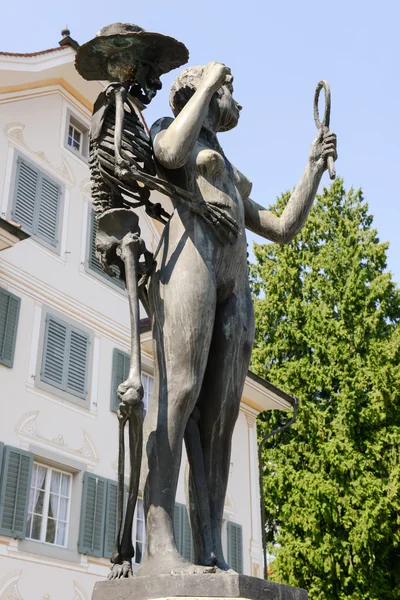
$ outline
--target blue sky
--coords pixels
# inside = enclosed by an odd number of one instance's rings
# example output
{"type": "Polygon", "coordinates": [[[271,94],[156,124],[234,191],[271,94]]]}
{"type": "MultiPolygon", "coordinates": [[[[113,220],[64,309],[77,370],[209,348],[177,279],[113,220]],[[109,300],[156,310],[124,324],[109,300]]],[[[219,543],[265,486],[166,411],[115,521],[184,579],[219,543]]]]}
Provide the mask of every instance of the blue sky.
{"type": "MultiPolygon", "coordinates": [[[[354,0],[327,2],[310,0],[296,1],[247,0],[243,2],[223,0],[145,0],[141,2],[76,0],[60,3],[44,0],[3,3],[0,24],[0,50],[14,52],[31,52],[57,46],[62,26],[68,23],[73,37],[80,43],[87,41],[103,26],[114,21],[131,21],[147,29],[174,36],[186,44],[190,52],[190,64],[204,64],[211,60],[223,62],[231,67],[234,76],[235,97],[244,107],[238,128],[221,136],[220,140],[230,160],[253,181],[253,199],[267,207],[280,193],[296,184],[306,163],[309,146],[315,134],[312,108],[314,89],[320,79],[328,79],[332,92],[331,128],[338,134],[339,159],[336,166],[338,175],[344,177],[346,187],[362,187],[381,240],[390,242],[388,265],[396,281],[400,282],[400,205],[398,185],[399,165],[399,91],[400,3],[396,0],[354,0]]],[[[159,116],[169,115],[168,92],[175,73],[163,77],[163,88],[144,115],[150,124],[159,116]]],[[[329,185],[329,177],[325,174],[323,184],[329,185]]]]}

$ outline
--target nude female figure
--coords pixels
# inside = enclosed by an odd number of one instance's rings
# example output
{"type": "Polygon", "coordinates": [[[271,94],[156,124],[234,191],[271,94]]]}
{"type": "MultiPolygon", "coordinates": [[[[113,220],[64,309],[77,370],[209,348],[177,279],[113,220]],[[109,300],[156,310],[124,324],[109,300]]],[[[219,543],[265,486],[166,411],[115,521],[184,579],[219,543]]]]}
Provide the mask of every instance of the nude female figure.
{"type": "Polygon", "coordinates": [[[214,229],[201,217],[182,204],[177,204],[172,217],[165,227],[155,259],[157,264],[149,283],[149,299],[154,340],[155,380],[154,396],[145,421],[143,462],[144,503],[147,520],[147,545],[138,576],[187,570],[191,565],[177,552],[173,532],[173,515],[183,440],[189,417],[196,415],[204,464],[204,473],[209,501],[205,511],[196,499],[196,474],[191,471],[188,488],[188,503],[195,544],[195,564],[228,570],[221,544],[221,527],[229,470],[232,434],[238,416],[242,392],[254,342],[254,316],[248,278],[245,227],[276,243],[289,243],[302,228],[312,205],[329,155],[336,159],[336,136],[327,130],[321,130],[312,145],[305,170],[282,215],[277,217],[250,199],[251,183],[226,159],[215,134],[236,127],[241,107],[233,99],[232,76],[228,68],[218,62],[184,70],[172,86],[170,101],[176,119],[162,118],[151,129],[155,157],[165,179],[203,199],[207,205],[221,207],[221,231],[214,229]],[[223,237],[233,220],[238,224],[237,232],[232,226],[229,239],[223,237]],[[209,522],[204,522],[204,514],[209,514],[209,522]]]}

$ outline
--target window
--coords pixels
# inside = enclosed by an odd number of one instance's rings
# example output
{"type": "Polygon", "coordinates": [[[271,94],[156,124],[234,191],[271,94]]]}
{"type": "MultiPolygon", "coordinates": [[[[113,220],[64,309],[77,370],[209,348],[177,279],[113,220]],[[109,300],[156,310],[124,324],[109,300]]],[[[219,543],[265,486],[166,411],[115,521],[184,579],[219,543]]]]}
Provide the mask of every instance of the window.
{"type": "Polygon", "coordinates": [[[110,267],[115,274],[115,278],[105,273],[96,254],[96,234],[98,225],[95,216],[95,212],[91,208],[90,215],[89,245],[88,252],[88,266],[90,271],[119,288],[125,289],[125,284],[119,277],[119,270],[117,266],[110,267]]]}
{"type": "Polygon", "coordinates": [[[228,548],[228,563],[232,569],[239,573],[243,573],[243,553],[242,530],[242,526],[238,524],[228,521],[227,526],[228,548]]]}
{"type": "Polygon", "coordinates": [[[20,299],[7,291],[0,288],[0,363],[9,367],[13,366],[14,353],[19,315],[20,305],[20,299]]]}
{"type": "MultiPolygon", "coordinates": [[[[119,402],[117,394],[117,390],[120,383],[124,382],[128,378],[130,362],[130,358],[128,354],[115,348],[113,352],[112,380],[111,395],[111,410],[116,411],[118,410],[119,402]]],[[[144,393],[143,400],[145,412],[148,408],[152,393],[154,380],[152,376],[146,373],[142,372],[142,382],[144,393]]]]}
{"type": "Polygon", "coordinates": [[[143,556],[145,540],[145,520],[143,503],[142,499],[138,498],[137,501],[135,515],[135,522],[133,534],[133,542],[135,553],[134,560],[136,564],[140,564],[143,556]]]}
{"type": "Polygon", "coordinates": [[[1,534],[23,539],[25,536],[27,517],[28,501],[31,478],[33,459],[33,454],[27,451],[17,448],[0,444],[0,459],[3,453],[3,459],[0,463],[0,470],[2,464],[2,470],[0,480],[0,532],[1,534]]]}
{"type": "Polygon", "coordinates": [[[68,110],[65,144],[66,148],[81,158],[87,159],[89,152],[89,132],[87,127],[82,123],[68,110]]]}
{"type": "Polygon", "coordinates": [[[146,373],[142,372],[142,383],[144,391],[143,401],[145,410],[147,411],[149,406],[153,390],[153,388],[154,378],[146,373]]]}
{"type": "Polygon", "coordinates": [[[21,225],[24,230],[31,234],[33,238],[37,239],[53,249],[59,246],[59,237],[62,193],[60,184],[50,177],[24,158],[18,156],[14,192],[14,197],[11,215],[14,221],[21,225]]]}
{"type": "Polygon", "coordinates": [[[187,512],[186,506],[182,504],[176,503],[174,511],[174,533],[176,545],[178,550],[182,556],[192,562],[194,559],[194,551],[192,533],[187,512]]]}
{"type": "Polygon", "coordinates": [[[70,123],[69,126],[67,143],[71,147],[79,152],[83,151],[82,150],[82,139],[83,135],[81,131],[70,123]]]}
{"type": "Polygon", "coordinates": [[[33,466],[30,491],[26,537],[30,539],[65,547],[67,546],[68,527],[72,478],[70,474],[40,464],[34,463],[33,466]]]}
{"type": "MultiPolygon", "coordinates": [[[[83,479],[83,487],[79,539],[78,548],[81,553],[93,556],[111,558],[115,542],[117,529],[117,482],[94,474],[86,472],[83,479]]],[[[135,553],[134,562],[140,564],[143,555],[145,540],[145,527],[143,505],[142,499],[138,498],[136,507],[132,537],[135,553]]],[[[126,488],[125,490],[124,507],[126,500],[126,488]]]]}
{"type": "Polygon", "coordinates": [[[111,557],[115,541],[117,528],[117,482],[86,472],[83,479],[83,487],[79,539],[78,548],[81,553],[99,557],[111,557]]]}
{"type": "Polygon", "coordinates": [[[66,392],[73,397],[86,401],[88,392],[88,370],[90,337],[88,333],[48,313],[45,320],[45,327],[40,379],[43,382],[66,392]]]}

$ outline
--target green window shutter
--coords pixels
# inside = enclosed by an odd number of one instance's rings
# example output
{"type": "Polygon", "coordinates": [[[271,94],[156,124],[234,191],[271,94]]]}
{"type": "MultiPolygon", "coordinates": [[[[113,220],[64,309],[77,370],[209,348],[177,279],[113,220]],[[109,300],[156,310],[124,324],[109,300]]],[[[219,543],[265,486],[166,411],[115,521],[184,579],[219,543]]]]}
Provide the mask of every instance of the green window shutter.
{"type": "Polygon", "coordinates": [[[109,558],[111,557],[114,547],[117,530],[117,493],[118,489],[117,482],[108,479],[107,484],[107,492],[106,511],[105,522],[104,545],[104,557],[109,558]]]}
{"type": "Polygon", "coordinates": [[[101,266],[101,264],[96,254],[96,235],[98,226],[93,208],[90,212],[90,236],[89,259],[89,267],[93,270],[105,276],[105,274],[101,266]]]}
{"type": "Polygon", "coordinates": [[[47,314],[44,339],[41,375],[41,380],[78,397],[86,398],[87,394],[88,364],[90,339],[88,334],[63,321],[47,314]]]}
{"type": "Polygon", "coordinates": [[[111,395],[110,407],[112,411],[118,411],[119,402],[117,394],[117,389],[120,383],[121,383],[127,379],[129,373],[130,359],[129,355],[126,353],[114,348],[113,353],[112,378],[111,395]]]}
{"type": "Polygon", "coordinates": [[[0,442],[0,480],[1,482],[2,470],[3,461],[4,447],[4,443],[2,442],[0,442]]]}
{"type": "Polygon", "coordinates": [[[25,162],[22,158],[18,158],[17,163],[17,167],[15,191],[14,203],[12,212],[12,216],[15,221],[20,224],[31,233],[33,233],[35,218],[35,209],[37,200],[40,176],[40,172],[31,165],[25,162]]]}
{"type": "Polygon", "coordinates": [[[181,555],[192,562],[194,558],[194,552],[192,534],[190,525],[187,513],[186,506],[182,504],[176,503],[174,510],[174,534],[177,548],[181,555]]]}
{"type": "Polygon", "coordinates": [[[41,379],[43,381],[61,389],[65,389],[65,371],[66,359],[68,350],[67,346],[69,329],[69,325],[47,315],[46,318],[46,324],[44,340],[41,379]]]}
{"type": "Polygon", "coordinates": [[[21,299],[16,296],[3,289],[0,289],[0,363],[9,367],[13,367],[14,354],[21,299]]]}
{"type": "Polygon", "coordinates": [[[227,526],[228,548],[228,563],[232,569],[239,573],[243,573],[243,551],[242,530],[242,526],[238,524],[228,521],[227,526]]]}
{"type": "Polygon", "coordinates": [[[182,513],[181,509],[183,505],[175,503],[174,512],[174,533],[175,541],[178,551],[182,554],[181,550],[182,546],[182,513]]]}
{"type": "Polygon", "coordinates": [[[4,450],[3,465],[3,470],[1,478],[0,493],[0,533],[17,538],[24,538],[25,534],[31,478],[33,459],[33,454],[23,450],[9,446],[5,446],[4,450]]]}
{"type": "Polygon", "coordinates": [[[90,342],[88,334],[75,328],[70,325],[69,332],[68,357],[68,363],[66,369],[66,390],[74,395],[85,398],[87,394],[87,380],[88,366],[89,344],[90,342]]]}
{"type": "Polygon", "coordinates": [[[194,550],[192,533],[186,508],[184,505],[183,516],[183,550],[182,554],[184,558],[188,559],[189,561],[193,562],[194,558],[194,550]]]}
{"type": "Polygon", "coordinates": [[[41,173],[40,181],[38,204],[35,232],[39,237],[53,246],[57,245],[57,237],[61,198],[61,187],[41,173]]]}
{"type": "Polygon", "coordinates": [[[14,202],[12,212],[12,218],[30,233],[37,236],[55,248],[58,242],[57,238],[61,206],[61,186],[27,161],[19,157],[17,161],[17,167],[14,202]]]}
{"type": "Polygon", "coordinates": [[[125,285],[123,281],[119,277],[119,271],[118,267],[114,266],[111,267],[112,271],[115,272],[116,276],[112,277],[105,273],[103,269],[99,260],[96,255],[96,235],[98,226],[93,208],[90,212],[90,222],[89,253],[89,257],[88,261],[90,269],[99,274],[107,280],[110,281],[118,287],[125,289],[125,285]]]}
{"type": "Polygon", "coordinates": [[[79,552],[93,556],[102,557],[104,552],[104,539],[105,517],[107,494],[107,480],[104,478],[91,473],[85,472],[83,480],[83,487],[79,538],[78,547],[79,552]]]}

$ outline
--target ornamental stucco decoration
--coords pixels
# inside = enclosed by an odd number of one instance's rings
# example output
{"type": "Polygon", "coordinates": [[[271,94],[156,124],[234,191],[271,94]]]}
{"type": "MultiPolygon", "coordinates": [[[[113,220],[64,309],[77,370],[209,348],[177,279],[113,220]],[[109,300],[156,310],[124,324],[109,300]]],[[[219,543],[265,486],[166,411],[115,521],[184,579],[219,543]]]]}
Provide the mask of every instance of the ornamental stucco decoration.
{"type": "Polygon", "coordinates": [[[0,582],[0,600],[23,600],[23,599],[19,592],[18,587],[18,582],[22,574],[22,570],[19,570],[8,573],[0,582]]]}
{"type": "Polygon", "coordinates": [[[99,462],[98,454],[94,443],[91,439],[88,433],[82,430],[83,440],[82,446],[76,449],[70,447],[62,434],[58,434],[53,437],[48,437],[44,436],[38,431],[37,420],[39,416],[39,411],[31,411],[22,416],[15,427],[15,431],[24,442],[34,442],[36,445],[53,450],[60,451],[64,454],[81,461],[93,467],[99,462]]]}
{"type": "Polygon", "coordinates": [[[46,168],[50,169],[55,175],[59,177],[69,186],[74,186],[76,182],[73,171],[68,162],[62,155],[61,160],[61,166],[55,166],[48,158],[44,151],[40,150],[37,151],[28,146],[23,135],[23,132],[26,126],[22,123],[16,122],[10,122],[5,126],[3,130],[7,138],[11,141],[18,147],[32,155],[36,159],[42,162],[46,168]]]}

